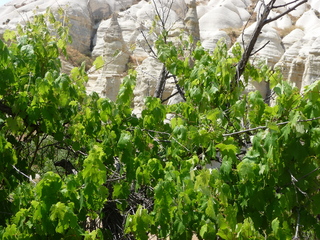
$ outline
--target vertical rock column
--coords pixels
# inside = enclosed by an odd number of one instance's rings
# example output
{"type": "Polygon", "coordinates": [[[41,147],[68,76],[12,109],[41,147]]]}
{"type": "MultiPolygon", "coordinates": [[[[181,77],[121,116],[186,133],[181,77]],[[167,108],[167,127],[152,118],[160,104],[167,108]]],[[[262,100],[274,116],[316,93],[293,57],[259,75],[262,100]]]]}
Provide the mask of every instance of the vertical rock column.
{"type": "Polygon", "coordinates": [[[97,86],[103,86],[103,89],[100,95],[104,97],[107,97],[114,101],[117,96],[121,82],[122,77],[125,75],[127,68],[127,64],[129,59],[129,55],[126,44],[124,41],[121,28],[117,20],[117,15],[115,12],[112,16],[109,27],[106,33],[104,38],[105,44],[103,52],[104,66],[101,74],[97,80],[97,86]]]}
{"type": "Polygon", "coordinates": [[[303,91],[304,87],[310,85],[315,82],[315,81],[320,79],[320,37],[318,37],[313,43],[309,51],[309,54],[306,61],[304,75],[303,73],[303,78],[302,82],[301,91],[303,91]]]}
{"type": "Polygon", "coordinates": [[[191,0],[189,4],[188,5],[188,11],[184,20],[185,26],[188,33],[188,34],[192,36],[194,40],[194,43],[200,41],[200,36],[199,23],[196,6],[196,2],[195,0],[191,0]]]}

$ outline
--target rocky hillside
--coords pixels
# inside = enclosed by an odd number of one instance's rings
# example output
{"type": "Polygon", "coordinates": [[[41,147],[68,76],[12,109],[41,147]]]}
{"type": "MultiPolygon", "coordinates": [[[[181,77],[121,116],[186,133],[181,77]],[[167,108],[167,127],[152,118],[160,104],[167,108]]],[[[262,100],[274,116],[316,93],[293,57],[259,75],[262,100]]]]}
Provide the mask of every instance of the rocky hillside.
{"type": "MultiPolygon", "coordinates": [[[[165,19],[165,27],[170,30],[170,39],[176,41],[182,30],[192,34],[195,39],[200,39],[203,46],[212,51],[219,40],[224,39],[230,48],[237,41],[242,44],[246,44],[253,30],[262,8],[260,1],[254,0],[162,0],[65,0],[14,0],[0,7],[0,35],[7,29],[14,29],[18,23],[22,24],[36,13],[44,12],[47,7],[55,11],[61,6],[70,20],[73,40],[72,49],[92,58],[102,55],[105,61],[105,66],[100,70],[90,69],[89,73],[88,92],[96,91],[102,96],[115,99],[121,80],[126,74],[129,68],[136,68],[138,72],[138,78],[135,100],[137,111],[142,107],[143,97],[152,95],[162,66],[153,56],[152,47],[154,41],[157,37],[157,26],[152,32],[150,29],[157,13],[165,19]],[[244,34],[240,35],[244,28],[244,34]]],[[[320,0],[310,0],[290,13],[264,27],[258,40],[256,47],[257,50],[268,42],[269,43],[252,58],[265,61],[269,65],[281,68],[285,78],[295,83],[300,89],[318,79],[320,75],[320,0]]],[[[287,10],[287,4],[293,0],[278,0],[277,5],[281,6],[271,16],[287,10]]],[[[170,94],[173,90],[173,85],[169,82],[166,87],[165,96],[170,94]]],[[[267,88],[264,83],[256,87],[265,95],[267,88]]],[[[65,63],[65,68],[70,67],[69,63],[65,63]]]]}

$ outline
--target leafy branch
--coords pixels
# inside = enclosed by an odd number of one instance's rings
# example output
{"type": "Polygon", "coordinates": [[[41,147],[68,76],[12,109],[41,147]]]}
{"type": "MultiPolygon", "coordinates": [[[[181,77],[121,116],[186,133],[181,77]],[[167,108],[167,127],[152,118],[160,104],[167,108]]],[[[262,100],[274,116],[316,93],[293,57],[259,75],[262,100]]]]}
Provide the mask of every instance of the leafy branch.
{"type": "MultiPolygon", "coordinates": [[[[267,126],[261,126],[253,128],[252,128],[239,131],[231,133],[225,134],[223,134],[224,137],[236,135],[245,133],[254,131],[262,129],[266,129],[269,127],[267,126]]],[[[302,120],[298,120],[297,122],[308,122],[318,120],[320,119],[320,117],[316,117],[314,118],[302,120]]],[[[285,125],[291,122],[289,121],[284,121],[286,122],[276,123],[277,126],[285,125]]]]}

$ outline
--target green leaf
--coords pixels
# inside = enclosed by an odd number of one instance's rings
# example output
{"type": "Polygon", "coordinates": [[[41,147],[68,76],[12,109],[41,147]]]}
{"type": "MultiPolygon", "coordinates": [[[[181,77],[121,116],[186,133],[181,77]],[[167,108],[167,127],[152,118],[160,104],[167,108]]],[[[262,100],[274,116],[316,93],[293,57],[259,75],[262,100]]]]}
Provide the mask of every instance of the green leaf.
{"type": "Polygon", "coordinates": [[[272,228],[274,234],[277,235],[278,233],[279,227],[279,223],[280,223],[278,219],[279,218],[275,218],[272,222],[271,224],[272,228]]]}
{"type": "Polygon", "coordinates": [[[232,144],[227,144],[219,143],[221,144],[217,144],[216,147],[220,149],[222,151],[224,151],[229,152],[229,151],[235,154],[236,154],[238,150],[237,146],[236,146],[232,144]]]}
{"type": "Polygon", "coordinates": [[[131,134],[128,132],[122,132],[119,139],[117,146],[121,149],[125,149],[131,142],[132,138],[131,134]]]}
{"type": "Polygon", "coordinates": [[[28,57],[32,57],[34,54],[34,50],[33,45],[30,44],[22,46],[21,50],[22,54],[26,55],[28,57]]]}
{"type": "Polygon", "coordinates": [[[93,64],[95,67],[95,69],[99,69],[103,67],[104,65],[104,61],[102,56],[98,56],[100,57],[97,57],[93,63],[93,64]]]}
{"type": "Polygon", "coordinates": [[[252,161],[248,159],[244,159],[243,161],[238,164],[237,168],[239,175],[242,179],[253,181],[256,177],[258,175],[256,175],[258,168],[257,164],[252,161]]]}
{"type": "Polygon", "coordinates": [[[101,185],[106,182],[106,169],[104,163],[103,165],[103,161],[105,154],[102,147],[95,145],[89,153],[88,157],[85,159],[84,164],[84,169],[82,172],[84,178],[86,182],[90,182],[97,185],[97,186],[101,185]]]}
{"type": "Polygon", "coordinates": [[[279,128],[277,124],[273,122],[269,122],[267,125],[268,128],[277,132],[279,131],[279,128]]]}
{"type": "Polygon", "coordinates": [[[200,231],[200,235],[203,239],[204,238],[208,230],[208,224],[205,224],[201,227],[200,231]]]}
{"type": "Polygon", "coordinates": [[[209,199],[206,210],[205,211],[206,215],[208,215],[211,219],[215,219],[216,218],[216,214],[214,208],[214,204],[216,204],[213,199],[209,199]]]}

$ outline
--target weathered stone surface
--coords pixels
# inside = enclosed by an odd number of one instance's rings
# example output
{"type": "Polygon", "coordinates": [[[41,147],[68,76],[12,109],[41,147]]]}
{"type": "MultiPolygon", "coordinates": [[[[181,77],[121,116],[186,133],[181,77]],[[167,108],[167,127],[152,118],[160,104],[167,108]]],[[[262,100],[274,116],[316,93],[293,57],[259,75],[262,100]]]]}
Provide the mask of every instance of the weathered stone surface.
{"type": "MultiPolygon", "coordinates": [[[[114,98],[122,78],[125,74],[129,56],[135,65],[140,65],[137,69],[138,75],[135,104],[141,109],[143,105],[143,97],[153,94],[156,80],[161,70],[161,64],[150,57],[156,54],[153,45],[162,26],[157,26],[150,32],[156,13],[153,1],[141,0],[38,0],[13,0],[4,6],[0,6],[0,37],[5,29],[14,29],[18,23],[23,24],[26,19],[32,18],[35,8],[40,14],[49,6],[54,12],[58,7],[62,6],[70,20],[73,39],[73,47],[84,53],[91,54],[95,57],[103,55],[107,63],[104,68],[96,71],[91,70],[88,92],[96,91],[102,96],[114,98]],[[112,27],[110,15],[118,11],[117,26],[112,27]],[[120,55],[114,55],[117,51],[120,55]]],[[[302,88],[320,77],[319,68],[319,55],[320,21],[319,17],[320,7],[320,0],[310,0],[294,11],[263,28],[255,49],[257,50],[269,41],[269,43],[252,57],[253,61],[265,61],[271,66],[281,67],[285,78],[302,88]],[[293,29],[288,35],[281,39],[278,32],[293,29]]],[[[241,29],[247,21],[249,17],[248,9],[252,9],[257,1],[249,0],[195,0],[174,0],[172,6],[168,0],[156,0],[157,9],[161,16],[168,16],[164,27],[170,29],[169,39],[175,42],[180,34],[181,28],[194,35],[195,39],[200,39],[203,46],[212,51],[219,40],[225,39],[226,43],[231,47],[231,40],[227,33],[229,29],[241,29]],[[196,4],[197,8],[188,8],[188,4],[196,4]]],[[[292,0],[277,0],[277,5],[284,5],[276,12],[272,12],[270,17],[274,17],[280,12],[285,12],[289,8],[284,4],[292,2],[292,0]]],[[[245,45],[249,40],[255,23],[245,30],[244,37],[245,45]]],[[[267,89],[265,83],[255,86],[251,86],[251,90],[258,89],[265,95],[267,89]]],[[[174,84],[169,84],[164,96],[169,96],[174,90],[174,84]]],[[[259,19],[260,4],[254,9],[259,19]]],[[[71,67],[64,62],[64,71],[69,71],[71,67]]],[[[242,43],[241,37],[237,40],[242,43]]]]}
{"type": "Polygon", "coordinates": [[[106,19],[110,16],[111,16],[112,12],[113,12],[112,9],[107,0],[89,0],[88,2],[88,6],[91,17],[94,23],[95,24],[99,23],[101,20],[106,19]]]}
{"type": "Polygon", "coordinates": [[[117,20],[117,15],[118,14],[114,13],[111,19],[110,24],[106,31],[104,38],[105,45],[103,55],[104,62],[104,66],[99,76],[96,81],[88,81],[88,92],[93,91],[104,89],[100,93],[101,96],[110,98],[112,100],[116,100],[119,89],[123,75],[127,69],[127,65],[129,57],[128,50],[126,44],[123,39],[122,30],[117,20]]]}
{"type": "Polygon", "coordinates": [[[303,42],[304,41],[300,40],[291,45],[283,55],[279,61],[275,66],[276,67],[280,68],[283,74],[284,79],[290,81],[296,85],[300,90],[301,86],[302,76],[303,74],[305,65],[304,64],[305,58],[299,56],[300,46],[303,45],[303,42]]]}
{"type": "Polygon", "coordinates": [[[320,27],[320,20],[315,13],[314,10],[311,9],[303,14],[297,21],[296,24],[297,27],[301,27],[306,32],[311,32],[312,30],[312,34],[320,34],[316,32],[313,31],[316,29],[320,27]]]}
{"type": "Polygon", "coordinates": [[[297,28],[293,30],[287,35],[282,39],[283,44],[286,50],[288,50],[292,45],[298,41],[299,41],[303,38],[305,34],[303,30],[299,28],[297,28]]]}
{"type": "Polygon", "coordinates": [[[319,80],[320,72],[320,37],[318,37],[312,44],[306,61],[304,74],[303,75],[303,80],[301,88],[302,89],[306,86],[312,84],[314,81],[319,80]]]}
{"type": "Polygon", "coordinates": [[[193,38],[195,42],[200,41],[200,36],[199,23],[196,6],[196,1],[194,0],[189,2],[188,7],[189,9],[184,20],[186,30],[189,35],[193,36],[193,38]]]}
{"type": "Polygon", "coordinates": [[[238,28],[242,26],[243,24],[238,12],[234,11],[230,9],[225,6],[219,6],[213,8],[205,14],[199,19],[200,29],[200,34],[202,34],[202,32],[215,30],[219,29],[230,28],[238,28]]]}
{"type": "MultiPolygon", "coordinates": [[[[153,96],[155,89],[156,84],[160,75],[162,69],[162,65],[159,61],[152,57],[147,57],[142,63],[142,64],[137,67],[137,80],[136,87],[134,91],[135,98],[134,99],[134,104],[135,106],[134,113],[139,116],[142,111],[144,107],[144,101],[145,97],[149,96],[153,96]]],[[[165,90],[163,94],[163,99],[164,99],[170,96],[172,91],[174,87],[174,83],[173,79],[168,79],[167,81],[165,90]]]]}

